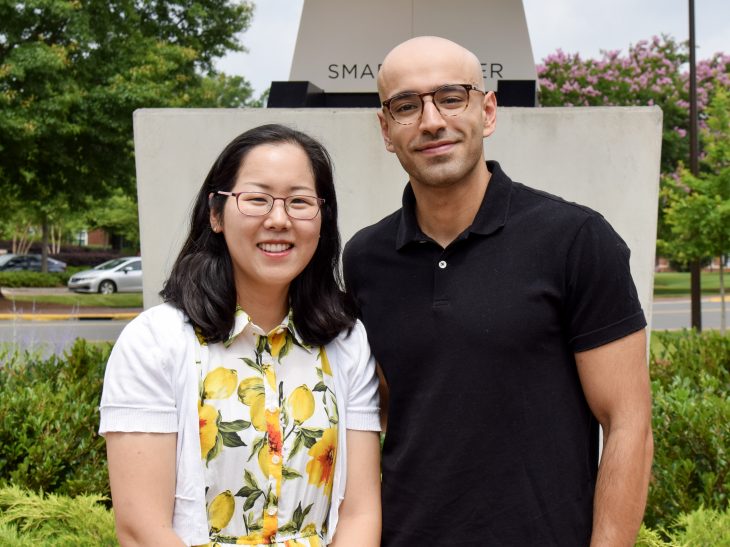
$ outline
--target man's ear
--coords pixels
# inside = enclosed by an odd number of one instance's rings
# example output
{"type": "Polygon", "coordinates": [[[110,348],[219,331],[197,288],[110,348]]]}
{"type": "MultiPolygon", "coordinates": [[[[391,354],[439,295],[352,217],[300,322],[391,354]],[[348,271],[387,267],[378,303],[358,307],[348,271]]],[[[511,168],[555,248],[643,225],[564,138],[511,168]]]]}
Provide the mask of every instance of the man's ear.
{"type": "Polygon", "coordinates": [[[483,137],[487,137],[491,135],[496,128],[496,119],[497,101],[495,93],[493,91],[489,91],[484,96],[482,100],[482,109],[484,121],[483,124],[483,137]]]}
{"type": "Polygon", "coordinates": [[[383,110],[379,110],[377,114],[380,125],[381,130],[381,134],[383,138],[386,150],[394,154],[395,149],[391,141],[389,134],[389,130],[388,121],[385,114],[383,110]]]}

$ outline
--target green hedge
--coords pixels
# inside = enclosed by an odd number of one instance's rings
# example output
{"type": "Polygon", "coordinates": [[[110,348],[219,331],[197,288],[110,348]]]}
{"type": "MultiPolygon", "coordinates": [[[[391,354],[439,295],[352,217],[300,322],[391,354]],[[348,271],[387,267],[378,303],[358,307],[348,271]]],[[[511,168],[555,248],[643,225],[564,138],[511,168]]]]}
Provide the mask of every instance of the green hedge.
{"type": "Polygon", "coordinates": [[[54,357],[41,359],[29,354],[0,354],[0,482],[38,491],[62,493],[67,495],[92,494],[109,495],[109,490],[104,441],[96,432],[99,421],[98,408],[106,360],[110,349],[110,345],[95,346],[79,339],[63,358],[54,357]]]}
{"type": "MultiPolygon", "coordinates": [[[[730,493],[730,466],[728,460],[730,436],[730,338],[710,331],[702,334],[687,331],[676,333],[655,333],[650,367],[654,402],[653,426],[655,445],[655,458],[643,531],[639,545],[694,545],[719,545],[723,543],[681,542],[678,537],[699,537],[703,530],[712,530],[713,537],[726,537],[728,533],[728,497],[730,493]]],[[[63,358],[42,359],[26,354],[0,353],[0,482],[34,491],[71,495],[89,494],[110,495],[103,438],[97,436],[99,399],[109,346],[96,346],[79,339],[63,358]]],[[[0,519],[0,545],[22,545],[4,540],[3,533],[14,534],[0,519]]]]}
{"type": "Polygon", "coordinates": [[[653,427],[655,450],[654,463],[645,518],[648,527],[667,528],[678,514],[691,512],[701,507],[727,512],[730,492],[730,470],[728,449],[730,440],[730,338],[711,331],[700,334],[690,331],[678,333],[653,333],[658,339],[651,356],[650,366],[653,396],[653,427]]]}
{"type": "Polygon", "coordinates": [[[71,271],[54,273],[47,273],[24,271],[15,271],[11,272],[0,272],[0,287],[14,288],[59,287],[66,287],[68,281],[72,274],[71,271]]]}

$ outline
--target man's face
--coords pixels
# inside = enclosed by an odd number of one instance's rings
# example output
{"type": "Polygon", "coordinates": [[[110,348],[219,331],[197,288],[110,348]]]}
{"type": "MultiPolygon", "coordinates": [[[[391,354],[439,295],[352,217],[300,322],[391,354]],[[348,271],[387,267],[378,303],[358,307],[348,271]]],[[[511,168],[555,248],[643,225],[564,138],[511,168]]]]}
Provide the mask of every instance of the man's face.
{"type": "MultiPolygon", "coordinates": [[[[456,116],[442,115],[435,106],[432,97],[423,97],[423,111],[421,117],[410,125],[400,125],[385,109],[378,113],[382,133],[387,150],[395,153],[404,169],[408,172],[412,184],[428,187],[447,187],[467,180],[470,175],[476,172],[476,166],[484,161],[482,145],[483,139],[494,131],[496,103],[493,93],[483,94],[477,91],[470,91],[468,108],[456,116]]],[[[424,93],[432,91],[446,84],[471,84],[482,90],[483,84],[479,64],[463,50],[435,45],[431,47],[408,47],[395,50],[384,62],[380,88],[382,100],[406,92],[424,93]]]]}

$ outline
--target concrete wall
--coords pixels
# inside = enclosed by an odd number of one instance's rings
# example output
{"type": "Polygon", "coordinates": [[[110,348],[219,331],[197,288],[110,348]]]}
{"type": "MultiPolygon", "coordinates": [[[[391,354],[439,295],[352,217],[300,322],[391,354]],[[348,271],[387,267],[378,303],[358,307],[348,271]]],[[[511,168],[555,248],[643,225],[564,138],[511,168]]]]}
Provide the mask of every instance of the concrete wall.
{"type": "MultiPolygon", "coordinates": [[[[216,156],[232,138],[251,127],[266,123],[284,123],[308,133],[322,141],[334,160],[343,243],[363,226],[374,222],[398,208],[406,176],[395,156],[384,150],[374,109],[148,109],[135,112],[134,127],[144,279],[144,303],[148,307],[159,302],[158,294],[186,235],[192,200],[216,156]]],[[[644,310],[650,321],[657,211],[662,114],[658,107],[598,108],[505,108],[498,110],[497,130],[485,143],[486,158],[496,159],[513,179],[589,206],[602,213],[632,249],[631,267],[644,310]]]]}

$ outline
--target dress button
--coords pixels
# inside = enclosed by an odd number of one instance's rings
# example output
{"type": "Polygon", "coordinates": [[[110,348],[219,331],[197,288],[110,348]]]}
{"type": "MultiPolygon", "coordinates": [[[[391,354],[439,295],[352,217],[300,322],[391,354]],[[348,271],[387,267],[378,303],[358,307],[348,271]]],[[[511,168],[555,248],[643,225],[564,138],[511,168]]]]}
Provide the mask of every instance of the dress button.
{"type": "Polygon", "coordinates": [[[281,457],[278,455],[273,455],[271,458],[271,462],[276,465],[278,465],[281,461],[281,457]]]}
{"type": "Polygon", "coordinates": [[[270,507],[267,509],[267,513],[269,516],[273,516],[276,515],[277,511],[277,508],[275,507],[270,507]]]}
{"type": "Polygon", "coordinates": [[[443,260],[440,260],[438,264],[439,268],[444,269],[447,267],[447,262],[443,260]]]}

